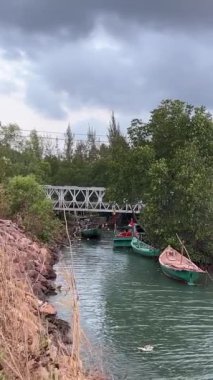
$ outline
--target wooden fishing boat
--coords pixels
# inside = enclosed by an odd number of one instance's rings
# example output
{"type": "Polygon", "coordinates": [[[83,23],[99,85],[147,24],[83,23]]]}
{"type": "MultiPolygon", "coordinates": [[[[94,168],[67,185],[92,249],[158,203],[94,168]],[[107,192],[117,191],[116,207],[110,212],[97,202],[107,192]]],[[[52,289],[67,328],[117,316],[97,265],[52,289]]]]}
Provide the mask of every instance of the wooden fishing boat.
{"type": "Polygon", "coordinates": [[[189,259],[184,256],[183,253],[184,252],[180,253],[174,249],[169,245],[161,254],[159,258],[159,262],[162,270],[164,274],[177,280],[183,281],[191,285],[200,280],[200,279],[206,272],[201,269],[189,259]]]}
{"type": "Polygon", "coordinates": [[[148,257],[155,257],[160,255],[160,250],[153,247],[140,240],[136,237],[133,237],[131,242],[131,246],[134,252],[142,255],[148,257]]]}
{"type": "Polygon", "coordinates": [[[101,237],[101,229],[98,227],[89,227],[81,230],[81,235],[83,238],[90,239],[97,239],[101,237]]]}
{"type": "Polygon", "coordinates": [[[114,248],[121,247],[131,247],[131,243],[133,236],[133,228],[128,226],[129,227],[123,227],[123,229],[119,232],[116,231],[113,240],[113,246],[114,248]]]}
{"type": "Polygon", "coordinates": [[[129,222],[128,226],[125,226],[120,229],[120,232],[116,231],[114,235],[113,244],[114,248],[119,247],[131,247],[131,244],[133,237],[138,237],[141,233],[141,236],[144,232],[144,231],[140,225],[133,221],[133,219],[131,219],[130,224],[129,222]]]}
{"type": "Polygon", "coordinates": [[[115,236],[113,240],[113,246],[114,248],[121,247],[131,247],[131,245],[132,237],[121,237],[115,236]]]}

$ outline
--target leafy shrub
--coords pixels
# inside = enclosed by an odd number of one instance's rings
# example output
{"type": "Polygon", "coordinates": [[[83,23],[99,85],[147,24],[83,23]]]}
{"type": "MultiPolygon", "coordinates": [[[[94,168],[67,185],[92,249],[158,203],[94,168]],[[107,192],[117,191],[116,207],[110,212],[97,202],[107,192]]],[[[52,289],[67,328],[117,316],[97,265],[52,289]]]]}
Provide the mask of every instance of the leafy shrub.
{"type": "Polygon", "coordinates": [[[56,219],[52,208],[51,201],[47,199],[44,191],[41,185],[39,185],[33,175],[30,175],[25,177],[19,176],[14,177],[8,182],[7,191],[8,205],[9,203],[11,217],[18,216],[25,229],[45,242],[51,241],[59,232],[61,225],[58,219],[56,219]]]}

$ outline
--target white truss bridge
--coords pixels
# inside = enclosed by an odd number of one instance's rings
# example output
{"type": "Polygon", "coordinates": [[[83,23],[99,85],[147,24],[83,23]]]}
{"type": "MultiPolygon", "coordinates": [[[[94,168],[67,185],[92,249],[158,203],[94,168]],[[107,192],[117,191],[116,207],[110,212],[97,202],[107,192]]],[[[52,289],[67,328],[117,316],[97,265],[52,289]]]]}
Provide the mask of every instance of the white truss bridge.
{"type": "Polygon", "coordinates": [[[108,202],[104,200],[106,189],[103,187],[89,187],[67,186],[56,186],[46,185],[44,187],[47,197],[52,200],[53,206],[54,211],[61,211],[88,212],[97,212],[120,213],[134,213],[139,214],[144,205],[140,202],[132,206],[124,202],[123,204],[119,204],[115,202],[108,202]]]}

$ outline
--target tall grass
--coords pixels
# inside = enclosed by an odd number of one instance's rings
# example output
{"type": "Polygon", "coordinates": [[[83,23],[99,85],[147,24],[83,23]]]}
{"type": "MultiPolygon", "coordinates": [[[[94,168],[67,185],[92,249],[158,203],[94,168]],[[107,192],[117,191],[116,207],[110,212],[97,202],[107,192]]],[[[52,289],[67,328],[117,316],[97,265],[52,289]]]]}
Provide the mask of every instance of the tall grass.
{"type": "Polygon", "coordinates": [[[42,340],[46,338],[45,331],[40,319],[37,308],[38,302],[33,294],[27,278],[23,279],[18,278],[13,264],[10,260],[5,249],[0,251],[0,362],[3,373],[6,379],[12,379],[29,380],[34,379],[33,372],[35,373],[39,366],[35,364],[39,362],[42,348],[42,340]]]}
{"type": "Polygon", "coordinates": [[[18,266],[15,259],[7,249],[12,249],[6,245],[0,250],[0,380],[100,380],[104,379],[103,375],[86,373],[83,367],[80,355],[80,349],[82,336],[80,322],[79,302],[75,280],[75,276],[70,275],[69,286],[71,289],[72,313],[72,322],[71,326],[72,338],[72,343],[71,347],[65,347],[60,340],[55,344],[48,332],[48,323],[45,323],[39,312],[38,300],[33,293],[27,274],[23,276],[18,271],[18,266]]]}

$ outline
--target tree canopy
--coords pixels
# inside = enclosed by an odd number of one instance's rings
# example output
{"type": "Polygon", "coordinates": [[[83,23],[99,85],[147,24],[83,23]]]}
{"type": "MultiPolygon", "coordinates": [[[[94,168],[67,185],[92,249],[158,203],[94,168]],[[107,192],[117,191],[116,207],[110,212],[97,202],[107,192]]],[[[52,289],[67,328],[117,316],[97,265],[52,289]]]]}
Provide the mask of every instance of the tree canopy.
{"type": "Polygon", "coordinates": [[[118,122],[112,112],[107,135],[108,139],[106,143],[98,141],[94,130],[89,128],[86,139],[76,142],[69,123],[65,136],[63,147],[58,140],[53,141],[47,138],[42,138],[33,130],[27,139],[19,127],[13,124],[5,126],[0,125],[0,183],[10,187],[19,181],[24,185],[24,180],[19,177],[11,181],[14,176],[28,176],[27,185],[32,186],[32,174],[35,181],[41,184],[89,186],[106,186],[108,198],[121,203],[128,202],[132,205],[136,202],[141,201],[146,204],[141,214],[141,221],[151,241],[158,246],[162,248],[169,244],[177,245],[176,233],[185,241],[191,252],[202,257],[212,256],[213,248],[212,228],[213,224],[213,123],[211,114],[203,106],[195,107],[179,100],[164,100],[158,107],[151,112],[149,121],[145,123],[139,119],[133,119],[130,126],[127,130],[127,136],[123,136],[118,122]]]}

